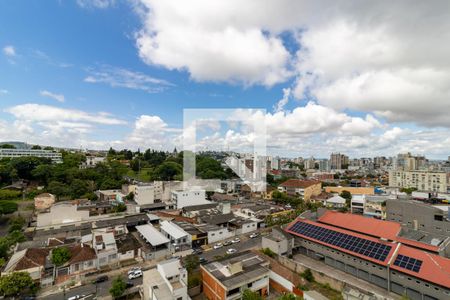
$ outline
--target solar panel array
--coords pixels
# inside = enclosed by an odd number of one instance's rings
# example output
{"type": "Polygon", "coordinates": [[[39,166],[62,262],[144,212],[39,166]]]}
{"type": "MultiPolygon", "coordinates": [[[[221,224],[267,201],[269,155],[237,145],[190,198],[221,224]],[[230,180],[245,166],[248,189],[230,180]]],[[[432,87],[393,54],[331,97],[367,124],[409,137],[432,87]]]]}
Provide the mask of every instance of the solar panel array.
{"type": "Polygon", "coordinates": [[[416,272],[419,272],[422,264],[422,261],[417,259],[406,256],[399,254],[394,262],[394,265],[403,268],[416,272]]]}
{"type": "Polygon", "coordinates": [[[384,261],[389,254],[391,246],[346,234],[304,222],[298,221],[289,229],[292,231],[303,235],[307,237],[315,239],[325,243],[333,245],[377,260],[384,261]]]}

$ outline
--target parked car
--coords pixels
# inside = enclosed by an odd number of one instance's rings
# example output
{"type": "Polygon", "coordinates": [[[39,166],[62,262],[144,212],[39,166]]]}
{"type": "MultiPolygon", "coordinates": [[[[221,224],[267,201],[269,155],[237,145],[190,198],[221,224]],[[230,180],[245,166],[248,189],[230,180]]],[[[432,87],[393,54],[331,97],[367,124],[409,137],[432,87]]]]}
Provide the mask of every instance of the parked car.
{"type": "Polygon", "coordinates": [[[235,243],[239,243],[241,241],[240,238],[237,237],[232,240],[230,241],[234,244],[235,243]]]}
{"type": "Polygon", "coordinates": [[[134,271],[135,272],[129,274],[128,277],[129,280],[141,277],[143,274],[141,270],[138,270],[134,271]]]}
{"type": "Polygon", "coordinates": [[[97,277],[95,281],[95,283],[99,283],[104,282],[109,280],[107,279],[109,279],[107,275],[104,275],[97,277]]]}
{"type": "Polygon", "coordinates": [[[226,252],[228,254],[233,254],[237,252],[237,250],[233,248],[229,248],[226,252]]]}
{"type": "Polygon", "coordinates": [[[192,254],[194,255],[198,255],[203,253],[202,249],[198,248],[197,248],[193,250],[192,254]]]}
{"type": "Polygon", "coordinates": [[[136,271],[142,271],[140,267],[135,267],[131,268],[128,272],[128,275],[135,272],[136,271]]]}
{"type": "Polygon", "coordinates": [[[126,288],[130,288],[134,286],[134,283],[130,281],[127,281],[126,286],[126,288]]]}
{"type": "Polygon", "coordinates": [[[203,258],[205,257],[200,257],[199,259],[199,263],[202,264],[204,264],[208,262],[207,259],[203,258]]]}
{"type": "Polygon", "coordinates": [[[84,295],[77,295],[67,298],[67,300],[76,300],[81,299],[87,297],[84,295]]]}
{"type": "Polygon", "coordinates": [[[228,246],[232,244],[232,241],[228,240],[229,241],[225,241],[223,244],[223,246],[228,246]]]}
{"type": "Polygon", "coordinates": [[[259,236],[259,233],[256,232],[249,235],[251,236],[248,237],[252,238],[255,238],[259,236]]]}
{"type": "Polygon", "coordinates": [[[216,243],[213,247],[214,249],[218,249],[223,247],[223,244],[221,243],[216,243]]]}

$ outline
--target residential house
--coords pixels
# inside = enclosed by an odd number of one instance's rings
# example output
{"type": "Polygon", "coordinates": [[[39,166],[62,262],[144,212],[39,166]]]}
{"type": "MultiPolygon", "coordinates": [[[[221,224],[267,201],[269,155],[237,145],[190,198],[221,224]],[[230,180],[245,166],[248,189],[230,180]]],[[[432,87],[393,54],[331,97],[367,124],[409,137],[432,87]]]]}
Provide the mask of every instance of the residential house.
{"type": "Polygon", "coordinates": [[[63,265],[56,268],[55,276],[56,274],[55,282],[59,283],[70,279],[74,279],[75,276],[79,276],[97,270],[98,265],[96,252],[93,248],[86,244],[81,243],[68,247],[67,247],[70,253],[70,260],[63,265]]]}
{"type": "Polygon", "coordinates": [[[16,272],[20,271],[29,273],[33,280],[39,282],[44,274],[48,255],[49,255],[49,249],[32,248],[28,248],[17,252],[12,255],[4,269],[2,273],[9,273],[16,272]]]}
{"type": "Polygon", "coordinates": [[[187,248],[191,248],[192,242],[192,236],[175,223],[170,221],[162,221],[160,225],[160,229],[162,234],[170,240],[170,249],[177,251],[182,250],[187,248]]]}
{"type": "Polygon", "coordinates": [[[186,300],[190,299],[187,290],[188,275],[186,269],[182,267],[179,259],[173,259],[164,261],[157,264],[156,268],[153,268],[144,272],[142,285],[143,299],[150,300],[186,300]]]}
{"type": "Polygon", "coordinates": [[[279,227],[274,227],[269,235],[262,236],[262,249],[268,248],[278,255],[287,255],[292,254],[292,250],[294,246],[294,237],[286,233],[279,227]]]}
{"type": "Polygon", "coordinates": [[[170,240],[166,237],[151,224],[147,224],[143,225],[135,226],[140,238],[143,239],[144,243],[142,250],[142,257],[147,260],[155,259],[159,259],[166,256],[170,253],[169,246],[170,248],[170,240]]]}
{"type": "Polygon", "coordinates": [[[231,256],[223,260],[213,262],[200,266],[200,271],[202,275],[203,288],[203,292],[207,299],[212,300],[226,300],[241,299],[243,291],[249,289],[264,297],[269,295],[269,279],[270,273],[269,266],[269,262],[253,252],[246,251],[231,256]]]}
{"type": "Polygon", "coordinates": [[[98,267],[100,268],[110,266],[118,265],[119,261],[118,251],[114,233],[108,229],[97,229],[92,231],[92,239],[93,247],[95,250],[98,260],[98,267]]]}
{"type": "Polygon", "coordinates": [[[194,189],[196,190],[190,190],[172,191],[172,201],[177,209],[181,209],[187,206],[206,204],[210,203],[210,201],[207,201],[206,198],[205,190],[198,190],[194,189]]]}
{"type": "Polygon", "coordinates": [[[298,196],[302,197],[305,201],[309,201],[312,196],[318,196],[322,191],[321,181],[309,180],[289,179],[278,186],[278,190],[287,194],[291,196],[298,196]]]}
{"type": "Polygon", "coordinates": [[[37,227],[43,227],[47,226],[60,225],[68,223],[72,223],[87,220],[89,219],[89,211],[82,210],[78,210],[76,205],[66,202],[61,202],[51,206],[49,212],[39,213],[37,216],[37,227]]]}
{"type": "Polygon", "coordinates": [[[116,237],[117,250],[119,259],[120,262],[124,261],[131,260],[141,257],[141,250],[142,246],[136,238],[131,233],[127,233],[116,237]]]}
{"type": "Polygon", "coordinates": [[[341,209],[345,207],[346,207],[346,199],[338,195],[335,196],[330,198],[326,200],[326,207],[332,209],[341,209]]]}

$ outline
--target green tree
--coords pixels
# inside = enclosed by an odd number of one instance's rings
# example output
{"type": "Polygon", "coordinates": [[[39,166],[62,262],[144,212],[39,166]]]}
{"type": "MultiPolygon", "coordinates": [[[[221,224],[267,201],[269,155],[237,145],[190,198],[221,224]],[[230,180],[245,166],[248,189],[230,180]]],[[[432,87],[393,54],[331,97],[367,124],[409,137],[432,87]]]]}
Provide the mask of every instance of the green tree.
{"type": "Polygon", "coordinates": [[[14,145],[10,144],[2,144],[1,143],[0,148],[5,149],[16,149],[16,147],[14,145]]]}
{"type": "Polygon", "coordinates": [[[343,190],[340,194],[340,196],[346,200],[346,206],[349,207],[350,207],[351,199],[352,199],[352,195],[349,191],[345,190],[343,190]]]}
{"type": "Polygon", "coordinates": [[[309,282],[314,282],[315,280],[311,270],[309,268],[307,269],[299,275],[301,275],[301,277],[302,277],[309,282]]]}
{"type": "Polygon", "coordinates": [[[112,281],[112,286],[109,291],[109,292],[114,299],[118,298],[122,296],[126,289],[126,284],[122,277],[118,277],[112,281]]]}
{"type": "Polygon", "coordinates": [[[0,215],[10,214],[18,210],[18,204],[12,201],[0,201],[0,215]]]}
{"type": "Polygon", "coordinates": [[[52,263],[57,266],[60,266],[70,260],[71,256],[71,254],[68,248],[66,247],[61,247],[53,250],[52,249],[51,259],[52,263]]]}
{"type": "Polygon", "coordinates": [[[57,196],[58,198],[58,200],[61,196],[65,196],[69,194],[70,193],[69,189],[66,184],[63,183],[58,181],[51,181],[48,185],[47,187],[47,191],[57,196]]]}
{"type": "Polygon", "coordinates": [[[52,174],[53,168],[53,166],[51,165],[46,164],[37,165],[35,169],[31,171],[31,175],[36,179],[42,183],[42,184],[47,185],[48,183],[48,181],[52,174]]]}
{"type": "Polygon", "coordinates": [[[39,145],[33,145],[31,149],[36,150],[40,150],[43,148],[39,145]]]}
{"type": "Polygon", "coordinates": [[[33,287],[34,283],[29,273],[27,272],[14,272],[9,274],[0,276],[0,293],[6,296],[14,296],[19,294],[20,292],[25,291],[33,287]]]}
{"type": "Polygon", "coordinates": [[[291,293],[288,293],[283,295],[276,299],[279,300],[300,300],[304,298],[301,297],[291,293]]]}
{"type": "Polygon", "coordinates": [[[10,233],[14,231],[21,231],[24,226],[26,222],[24,218],[20,216],[16,217],[14,217],[9,220],[9,226],[8,230],[10,233]]]}
{"type": "Polygon", "coordinates": [[[199,259],[199,257],[195,255],[189,255],[184,258],[184,265],[189,274],[190,273],[196,269],[199,265],[200,264],[199,259]]]}
{"type": "Polygon", "coordinates": [[[80,179],[75,179],[71,182],[70,187],[70,194],[73,199],[80,198],[80,197],[88,192],[88,187],[86,181],[84,181],[80,179]]]}
{"type": "Polygon", "coordinates": [[[182,169],[181,165],[175,162],[164,162],[156,168],[155,173],[156,177],[161,180],[168,180],[166,181],[174,180],[176,176],[180,176],[182,172],[182,169]]]}
{"type": "Polygon", "coordinates": [[[263,297],[257,292],[252,291],[248,289],[244,290],[244,291],[242,295],[242,300],[263,300],[263,297]]]}

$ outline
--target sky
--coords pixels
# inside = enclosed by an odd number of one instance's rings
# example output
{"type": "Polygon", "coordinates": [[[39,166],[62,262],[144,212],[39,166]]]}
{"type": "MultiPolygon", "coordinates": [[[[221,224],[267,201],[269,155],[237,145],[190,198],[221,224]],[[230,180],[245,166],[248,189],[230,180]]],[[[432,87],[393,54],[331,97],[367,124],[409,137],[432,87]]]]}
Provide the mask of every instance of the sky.
{"type": "MultiPolygon", "coordinates": [[[[219,0],[215,1],[185,0],[88,0],[58,1],[18,0],[0,2],[0,141],[22,141],[34,144],[93,149],[171,149],[183,147],[183,114],[185,109],[230,109],[266,128],[267,152],[271,155],[328,157],[331,152],[344,152],[352,157],[391,156],[407,151],[433,158],[447,158],[450,154],[450,59],[450,1],[382,1],[219,0]]],[[[257,138],[247,126],[238,127],[229,122],[214,122],[205,116],[197,137],[199,149],[242,150],[252,146],[257,138]]]]}

